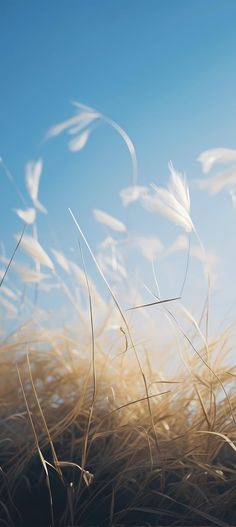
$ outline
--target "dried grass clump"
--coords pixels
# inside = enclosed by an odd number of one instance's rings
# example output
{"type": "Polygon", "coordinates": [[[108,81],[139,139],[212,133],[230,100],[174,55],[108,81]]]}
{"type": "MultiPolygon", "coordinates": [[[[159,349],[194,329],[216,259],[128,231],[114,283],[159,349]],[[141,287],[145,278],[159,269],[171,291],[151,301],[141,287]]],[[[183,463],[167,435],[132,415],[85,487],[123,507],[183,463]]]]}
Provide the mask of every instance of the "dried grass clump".
{"type": "MultiPolygon", "coordinates": [[[[120,196],[124,207],[136,201],[147,211],[160,214],[186,231],[187,235],[179,235],[168,248],[155,236],[147,237],[130,234],[126,225],[109,213],[96,208],[93,216],[108,230],[108,234],[94,254],[72,211],[71,218],[110,296],[108,302],[87,272],[81,249],[82,267],[67,257],[55,247],[44,249],[38,234],[37,215],[47,211],[39,200],[39,185],[43,164],[42,160],[28,163],[25,173],[29,207],[6,166],[0,158],[1,168],[21,199],[23,208],[14,210],[24,226],[11,257],[0,255],[0,307],[3,317],[0,348],[0,526],[19,527],[96,527],[192,526],[215,525],[222,527],[236,524],[235,486],[236,482],[236,421],[235,368],[225,360],[235,342],[234,324],[213,340],[209,336],[210,293],[217,277],[211,268],[215,261],[214,254],[207,254],[191,216],[190,195],[186,179],[169,162],[170,180],[167,188],[153,185],[151,189],[138,184],[136,155],[133,143],[127,134],[117,123],[89,107],[76,103],[76,115],[50,129],[47,137],[54,137],[66,131],[70,133],[69,149],[76,153],[85,146],[94,128],[101,122],[105,122],[119,134],[128,149],[131,159],[133,186],[121,189],[120,196]],[[187,251],[180,294],[169,298],[161,298],[154,262],[159,253],[163,260],[178,251],[187,251]],[[197,320],[182,301],[191,256],[201,261],[207,284],[206,298],[201,316],[197,320]],[[125,263],[129,247],[138,249],[150,264],[155,293],[141,280],[135,280],[135,275],[125,263]],[[49,319],[47,306],[40,305],[41,292],[48,293],[55,290],[65,306],[66,315],[54,308],[53,319],[49,319]],[[152,299],[146,303],[140,290],[140,282],[152,299]],[[162,317],[149,315],[150,306],[161,311],[162,317]],[[172,340],[165,337],[164,319],[172,340]],[[26,258],[18,260],[18,252],[22,249],[26,258]],[[197,245],[190,245],[190,232],[194,237],[197,245]]],[[[203,153],[199,158],[206,173],[214,164],[235,161],[236,152],[228,149],[214,149],[203,153]]],[[[231,172],[225,172],[200,185],[218,193],[224,187],[229,188],[234,202],[231,172]]]]}
{"type": "Polygon", "coordinates": [[[148,401],[138,365],[132,358],[130,349],[112,357],[102,347],[96,349],[96,379],[92,367],[90,349],[80,351],[79,341],[62,331],[50,338],[50,331],[46,329],[43,337],[38,337],[35,326],[27,324],[1,346],[0,418],[1,422],[1,525],[28,526],[61,526],[78,525],[82,526],[207,525],[231,525],[236,522],[235,495],[236,474],[235,431],[234,413],[236,400],[232,382],[234,378],[233,370],[223,368],[219,359],[222,348],[220,339],[214,343],[214,362],[210,369],[197,357],[188,364],[188,369],[172,380],[150,371],[147,364],[143,365],[148,391],[148,401]]]}

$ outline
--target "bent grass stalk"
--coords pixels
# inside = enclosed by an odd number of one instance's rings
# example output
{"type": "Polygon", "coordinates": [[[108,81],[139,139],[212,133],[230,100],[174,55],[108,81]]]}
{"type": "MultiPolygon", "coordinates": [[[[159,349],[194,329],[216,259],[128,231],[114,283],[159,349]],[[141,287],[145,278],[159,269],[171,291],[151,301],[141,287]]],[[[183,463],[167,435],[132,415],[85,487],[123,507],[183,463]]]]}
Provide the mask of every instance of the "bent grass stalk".
{"type": "Polygon", "coordinates": [[[90,254],[98,270],[110,293],[121,316],[126,328],[131,344],[132,348],[134,352],[143,381],[147,399],[148,409],[154,434],[156,446],[160,455],[160,451],[156,434],[155,426],[154,425],[151,407],[149,399],[148,387],[145,375],[142,366],[141,362],[134,343],[132,337],[127,320],[119,303],[106,278],[95,257],[93,252],[76,219],[70,208],[69,211],[76,226],[89,251],[90,254]]]}

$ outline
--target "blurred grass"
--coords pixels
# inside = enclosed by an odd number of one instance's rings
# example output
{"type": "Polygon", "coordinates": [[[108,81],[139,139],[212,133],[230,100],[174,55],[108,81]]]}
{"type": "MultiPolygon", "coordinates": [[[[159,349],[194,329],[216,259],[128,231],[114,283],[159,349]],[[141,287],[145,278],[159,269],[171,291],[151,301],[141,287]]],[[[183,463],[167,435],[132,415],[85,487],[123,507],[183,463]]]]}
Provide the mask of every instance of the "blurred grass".
{"type": "MultiPolygon", "coordinates": [[[[41,160],[26,165],[26,186],[33,208],[15,211],[32,230],[31,235],[20,236],[11,258],[1,255],[0,296],[2,319],[0,351],[0,526],[16,527],[95,527],[228,526],[236,525],[235,487],[236,483],[236,417],[235,366],[229,358],[235,343],[234,323],[215,336],[210,335],[208,324],[212,277],[205,249],[190,216],[190,198],[186,180],[170,165],[172,184],[166,189],[156,188],[156,195],[148,195],[148,189],[134,185],[122,190],[128,204],[145,194],[150,209],[159,212],[196,236],[200,247],[190,249],[190,238],[179,236],[165,252],[166,256],[178,250],[188,251],[180,297],[185,286],[190,255],[197,257],[202,264],[208,287],[204,307],[198,321],[182,303],[163,304],[151,313],[139,290],[140,281],[129,275],[124,256],[129,241],[135,245],[124,224],[109,214],[97,210],[97,219],[108,228],[122,233],[123,238],[106,237],[100,245],[98,258],[94,254],[72,212],[72,217],[96,267],[110,294],[110,300],[105,300],[94,281],[88,276],[81,251],[82,268],[53,248],[51,258],[39,243],[35,211],[46,212],[38,199],[39,181],[43,165],[41,160]],[[48,308],[40,304],[39,292],[48,292],[56,290],[67,316],[54,306],[52,317],[48,308]],[[15,262],[19,247],[34,261],[34,266],[15,262]],[[125,314],[120,301],[119,287],[129,307],[143,307],[125,314]],[[14,282],[10,271],[16,272],[20,278],[14,282]],[[113,287],[106,278],[109,271],[113,287]],[[47,267],[47,274],[41,272],[41,267],[47,267]]],[[[122,128],[113,121],[79,104],[80,114],[51,128],[51,136],[57,135],[76,122],[77,126],[69,132],[78,135],[68,146],[73,151],[83,149],[89,137],[91,119],[102,119],[119,133],[131,154],[133,181],[137,183],[137,162],[133,143],[122,128]]],[[[154,263],[158,248],[164,250],[156,238],[135,237],[151,265],[157,296],[143,283],[146,292],[159,302],[160,296],[154,263]]],[[[5,173],[19,195],[12,175],[3,164],[5,173]]],[[[25,199],[19,194],[25,208],[25,199]]]]}

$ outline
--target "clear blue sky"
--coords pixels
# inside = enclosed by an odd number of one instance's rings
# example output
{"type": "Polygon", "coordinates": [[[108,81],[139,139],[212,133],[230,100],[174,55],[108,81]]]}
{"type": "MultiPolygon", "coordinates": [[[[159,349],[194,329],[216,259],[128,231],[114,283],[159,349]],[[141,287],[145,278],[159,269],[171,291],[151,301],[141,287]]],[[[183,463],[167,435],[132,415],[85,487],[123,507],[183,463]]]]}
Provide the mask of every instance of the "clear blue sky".
{"type": "MultiPolygon", "coordinates": [[[[168,234],[162,221],[146,214],[136,215],[121,208],[118,191],[131,182],[129,157],[120,138],[105,126],[95,130],[85,149],[75,155],[67,153],[65,137],[45,143],[43,139],[49,126],[72,115],[71,100],[78,100],[95,108],[116,120],[128,132],[136,147],[139,164],[139,182],[145,184],[154,181],[165,185],[168,176],[167,163],[170,158],[179,170],[186,171],[189,181],[201,175],[196,158],[201,151],[218,146],[236,148],[236,2],[232,0],[55,0],[38,2],[33,0],[2,0],[0,7],[0,153],[22,190],[24,189],[24,166],[27,161],[42,156],[45,160],[45,169],[41,183],[40,198],[50,211],[50,219],[42,217],[40,226],[43,239],[52,245],[52,236],[64,246],[74,235],[67,209],[69,205],[79,216],[82,225],[93,245],[101,234],[101,227],[95,225],[91,210],[96,207],[112,213],[127,222],[131,230],[154,233],[162,239],[168,234]]],[[[205,193],[197,192],[193,202],[194,217],[205,244],[229,255],[227,266],[233,269],[236,252],[232,247],[235,230],[235,215],[227,195],[220,195],[211,200],[205,193]]],[[[8,181],[1,174],[0,199],[0,238],[10,247],[14,246],[13,235],[20,228],[20,222],[11,210],[20,205],[8,181]]]]}

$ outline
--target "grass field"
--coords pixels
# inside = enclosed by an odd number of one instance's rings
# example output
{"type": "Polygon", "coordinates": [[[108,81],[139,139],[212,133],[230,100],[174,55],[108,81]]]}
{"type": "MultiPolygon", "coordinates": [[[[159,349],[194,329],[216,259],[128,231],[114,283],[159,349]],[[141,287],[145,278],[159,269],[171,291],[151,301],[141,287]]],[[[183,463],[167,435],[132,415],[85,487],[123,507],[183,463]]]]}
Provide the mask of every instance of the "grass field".
{"type": "MultiPolygon", "coordinates": [[[[39,181],[42,168],[42,162],[30,163],[26,171],[27,190],[32,202],[30,209],[16,211],[26,226],[25,232],[19,237],[14,254],[1,257],[1,306],[2,316],[0,366],[1,375],[0,392],[0,485],[0,525],[20,527],[55,527],[192,526],[215,525],[223,527],[236,524],[235,488],[236,484],[236,416],[235,367],[231,359],[234,346],[234,323],[213,336],[208,333],[209,299],[212,279],[204,247],[190,214],[190,200],[187,181],[169,164],[171,179],[168,189],[154,188],[150,190],[137,185],[136,156],[131,140],[117,124],[106,118],[106,122],[122,136],[130,152],[133,172],[133,186],[123,190],[123,201],[127,203],[141,199],[147,210],[158,212],[179,225],[187,233],[178,239],[184,246],[188,257],[195,257],[188,246],[188,235],[192,232],[196,239],[195,254],[203,265],[206,278],[206,303],[198,320],[183,306],[182,297],[185,286],[185,277],[180,288],[180,298],[161,303],[158,291],[147,306],[140,291],[129,276],[122,258],[121,241],[127,234],[127,228],[121,221],[99,210],[95,211],[95,218],[109,229],[112,235],[106,239],[99,257],[94,255],[72,212],[72,221],[80,237],[83,248],[74,262],[59,251],[44,250],[36,227],[36,211],[43,212],[43,206],[38,200],[39,181]],[[40,290],[59,295],[68,306],[68,320],[62,323],[55,306],[52,317],[49,309],[40,305],[40,290]],[[98,280],[103,282],[106,292],[105,297],[88,273],[84,259],[84,251],[96,269],[98,280]],[[124,285],[129,302],[129,311],[122,307],[119,291],[124,285]],[[169,338],[165,340],[161,336],[163,319],[169,329],[169,338]],[[25,256],[24,262],[17,260],[23,249],[25,256]],[[152,351],[148,346],[152,337],[152,351]]],[[[73,125],[76,135],[70,143],[70,150],[77,151],[84,147],[89,137],[91,123],[102,118],[98,112],[80,106],[79,111],[71,120],[51,128],[49,135],[54,136],[73,125]]],[[[157,244],[140,238],[139,245],[151,264],[150,251],[156,256],[157,244]]],[[[232,153],[224,152],[225,162],[234,159],[232,153]]]]}

